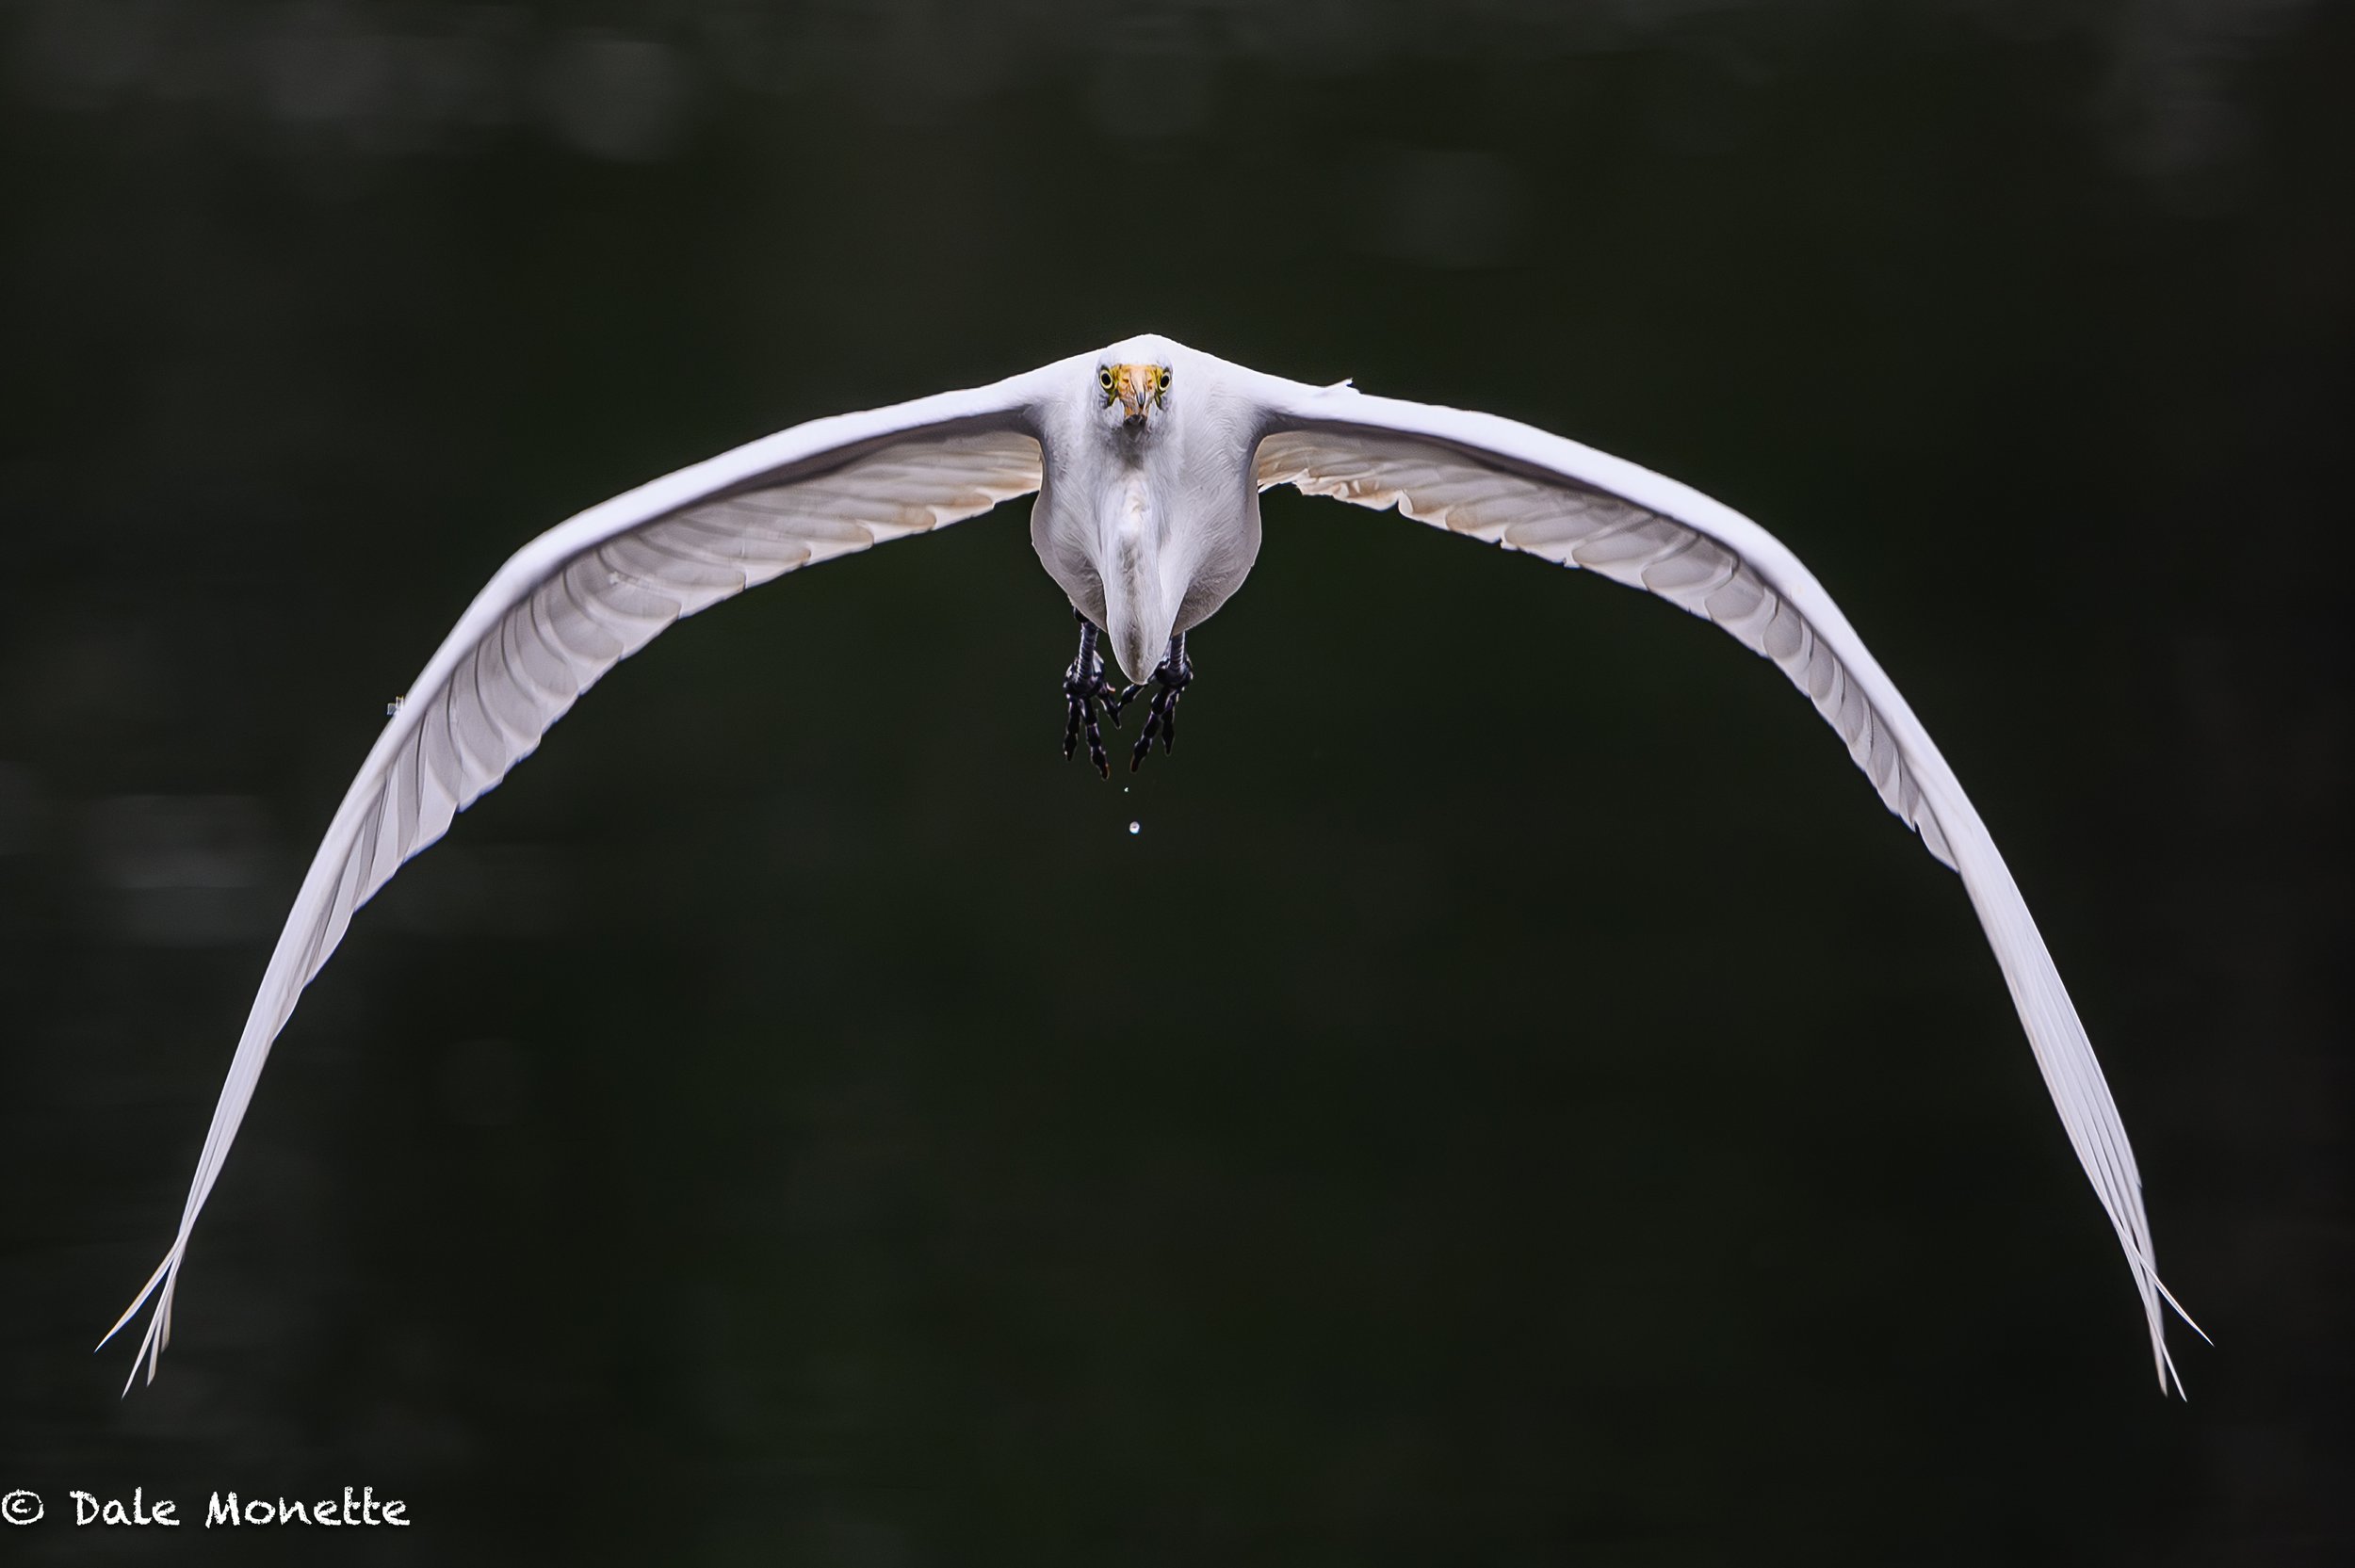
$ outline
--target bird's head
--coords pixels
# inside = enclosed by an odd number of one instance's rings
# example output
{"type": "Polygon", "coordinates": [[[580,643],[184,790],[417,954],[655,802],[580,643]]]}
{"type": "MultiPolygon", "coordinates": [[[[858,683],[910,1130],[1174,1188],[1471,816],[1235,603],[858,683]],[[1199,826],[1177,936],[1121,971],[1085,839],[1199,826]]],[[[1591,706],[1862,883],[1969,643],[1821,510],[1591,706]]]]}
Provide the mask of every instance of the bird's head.
{"type": "Polygon", "coordinates": [[[1167,408],[1173,382],[1172,370],[1164,358],[1116,359],[1109,354],[1099,360],[1096,369],[1096,396],[1100,422],[1109,428],[1118,428],[1136,435],[1146,431],[1155,416],[1167,408]]]}

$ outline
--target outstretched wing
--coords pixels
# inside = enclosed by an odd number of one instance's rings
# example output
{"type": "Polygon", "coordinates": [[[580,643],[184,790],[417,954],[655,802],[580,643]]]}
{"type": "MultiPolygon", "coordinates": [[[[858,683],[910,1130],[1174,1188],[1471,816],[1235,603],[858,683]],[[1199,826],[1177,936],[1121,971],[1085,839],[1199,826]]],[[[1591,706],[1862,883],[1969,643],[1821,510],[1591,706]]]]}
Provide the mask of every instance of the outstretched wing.
{"type": "Polygon", "coordinates": [[[394,713],[333,817],[298,894],[239,1040],[170,1252],[107,1339],[161,1290],[139,1350],[151,1381],[169,1335],[176,1278],[194,1225],[236,1135],[271,1046],[300,995],[339,943],[355,910],[537,746],[544,734],[599,677],[678,619],[802,566],[963,520],[1040,487],[1041,461],[1033,413],[1045,371],[989,386],[799,426],[663,477],[585,511],[524,546],[476,598],[394,713]]]}
{"type": "Polygon", "coordinates": [[[1786,548],[1755,523],[1681,484],[1567,440],[1495,416],[1281,382],[1256,461],[1259,488],[1282,484],[1411,518],[1644,589],[1721,626],[1749,648],[1774,660],[1835,728],[1889,808],[1918,832],[1929,851],[1960,874],[1998,960],[2071,1142],[2115,1228],[2145,1305],[2161,1388],[2175,1375],[2165,1343],[2161,1301],[2175,1304],[2157,1276],[2134,1155],[2100,1067],[2053,961],[1992,839],[1925,730],[1823,588],[1786,548]]]}

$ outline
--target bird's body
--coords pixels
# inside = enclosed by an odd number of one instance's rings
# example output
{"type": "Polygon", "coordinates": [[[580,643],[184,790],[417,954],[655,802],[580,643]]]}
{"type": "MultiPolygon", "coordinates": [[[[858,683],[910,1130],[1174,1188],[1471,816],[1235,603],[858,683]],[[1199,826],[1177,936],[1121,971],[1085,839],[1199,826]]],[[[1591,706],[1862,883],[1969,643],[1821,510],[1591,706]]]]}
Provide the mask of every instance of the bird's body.
{"type": "Polygon", "coordinates": [[[1171,374],[1160,416],[1131,426],[1117,398],[1093,409],[1055,400],[1043,410],[1039,428],[1044,479],[1032,510],[1031,538],[1040,559],[1080,614],[1108,632],[1113,652],[1132,683],[1149,678],[1170,639],[1206,621],[1241,585],[1260,549],[1260,518],[1252,461],[1260,431],[1249,373],[1150,335],[1111,347],[1103,354],[1107,369],[1151,366],[1171,374]]]}
{"type": "Polygon", "coordinates": [[[1838,733],[1886,804],[1963,878],[2070,1140],[2113,1225],[2144,1306],[2162,1387],[2171,1376],[2153,1256],[2131,1147],[2077,1014],[2006,864],[1936,745],[1831,599],[1792,554],[1754,522],[1671,479],[1533,428],[1491,416],[1287,381],[1147,335],[976,389],[799,426],[615,496],[529,542],[497,573],[392,711],[311,864],[245,1025],[170,1251],[117,1330],[155,1296],[140,1356],[153,1378],[190,1236],[281,1029],[361,904],[512,767],[604,672],[679,618],[807,564],[960,521],[1035,490],[1031,542],[1086,625],[1066,683],[1066,755],[1083,727],[1100,767],[1096,714],[1129,700],[1104,681],[1095,644],[1100,627],[1129,679],[1158,687],[1136,758],[1157,732],[1166,747],[1191,671],[1184,639],[1241,586],[1260,546],[1259,492],[1276,484],[1382,509],[1646,590],[1707,621],[1778,665],[1838,733]]]}

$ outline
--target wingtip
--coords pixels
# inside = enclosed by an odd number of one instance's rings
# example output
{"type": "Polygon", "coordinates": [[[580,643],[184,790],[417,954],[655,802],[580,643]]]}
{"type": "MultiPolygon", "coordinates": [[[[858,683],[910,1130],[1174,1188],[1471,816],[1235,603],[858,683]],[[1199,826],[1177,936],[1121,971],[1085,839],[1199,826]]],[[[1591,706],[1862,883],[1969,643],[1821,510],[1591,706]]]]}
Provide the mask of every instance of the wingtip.
{"type": "Polygon", "coordinates": [[[176,1256],[176,1248],[172,1253],[169,1253],[93,1349],[93,1353],[112,1341],[138,1315],[154,1294],[173,1267],[176,1256]]]}
{"type": "MultiPolygon", "coordinates": [[[[2164,1316],[2154,1302],[2151,1309],[2151,1329],[2157,1376],[2163,1396],[2171,1389],[2182,1400],[2188,1403],[2188,1393],[2164,1336],[2164,1316]]],[[[2188,1313],[2153,1269],[2145,1264],[2144,1273],[2156,1296],[2206,1344],[2213,1347],[2216,1342],[2188,1313]]]]}
{"type": "Polygon", "coordinates": [[[171,1311],[177,1269],[184,1253],[177,1243],[126,1308],[93,1349],[93,1353],[105,1349],[154,1300],[155,1309],[143,1334],[122,1395],[126,1397],[145,1366],[145,1382],[154,1383],[161,1350],[169,1344],[171,1311]]]}
{"type": "Polygon", "coordinates": [[[2152,1284],[2179,1318],[2213,1349],[2215,1341],[2188,1313],[2178,1300],[2153,1272],[2152,1284]]]}
{"type": "Polygon", "coordinates": [[[126,1398],[134,1386],[139,1382],[142,1366],[146,1368],[147,1382],[152,1384],[154,1375],[154,1366],[152,1349],[152,1324],[148,1335],[143,1336],[119,1398],[126,1398]]]}

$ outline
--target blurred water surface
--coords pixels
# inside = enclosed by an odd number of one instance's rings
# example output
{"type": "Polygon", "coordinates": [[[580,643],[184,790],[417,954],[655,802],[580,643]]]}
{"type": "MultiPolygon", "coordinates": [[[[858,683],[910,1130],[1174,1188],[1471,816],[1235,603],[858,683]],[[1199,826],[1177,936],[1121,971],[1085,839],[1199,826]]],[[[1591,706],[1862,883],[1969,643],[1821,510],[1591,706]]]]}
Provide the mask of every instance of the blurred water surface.
{"type": "Polygon", "coordinates": [[[2347,1561],[2354,1380],[2346,1022],[2347,377],[2355,287],[2349,13],[2297,0],[1736,4],[510,5],[24,0],[0,7],[0,297],[7,300],[0,639],[0,1482],[51,1498],[11,1557],[320,1561],[320,1541],[62,1528],[66,1490],[315,1495],[360,1481],[413,1500],[414,1528],[332,1543],[366,1560],[928,1562],[2347,1561]],[[1027,547],[1021,509],[778,584],[677,629],[609,680],[369,909],[295,1017],[200,1234],[162,1380],[118,1403],[128,1351],[87,1352],[166,1242],[242,1011],[307,855],[391,700],[505,555],[580,506],[783,424],[987,379],[1146,328],[1269,370],[1514,414],[1677,475],[1760,518],[1810,561],[1941,740],[2038,909],[2136,1135],[2165,1271],[2221,1345],[2181,1349],[2192,1403],[2156,1398],[2126,1275],[2055,1120],[1970,909],[1771,670],[1663,604],[1372,515],[1276,494],[1253,582],[1196,639],[1185,752],[1113,790],[1056,755],[1070,621],[1027,547]]]}

